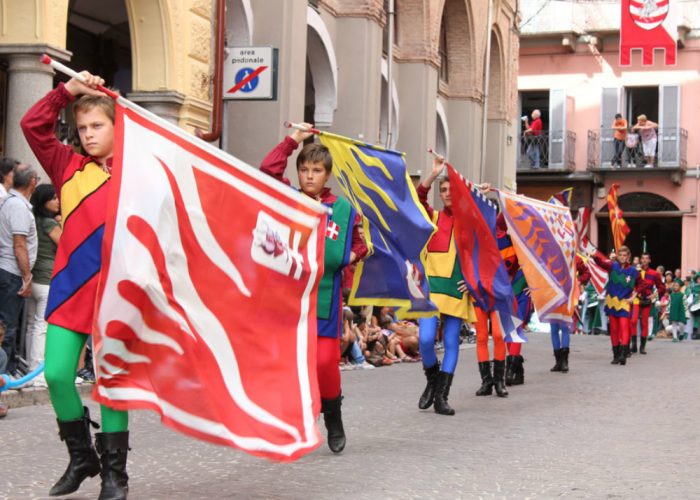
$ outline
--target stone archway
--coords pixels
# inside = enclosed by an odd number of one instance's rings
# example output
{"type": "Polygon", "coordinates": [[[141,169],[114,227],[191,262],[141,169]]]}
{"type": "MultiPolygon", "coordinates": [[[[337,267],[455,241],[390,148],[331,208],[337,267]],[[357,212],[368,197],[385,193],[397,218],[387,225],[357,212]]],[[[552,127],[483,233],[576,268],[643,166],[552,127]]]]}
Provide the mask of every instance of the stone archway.
{"type": "Polygon", "coordinates": [[[436,18],[440,25],[437,32],[444,34],[444,47],[447,65],[447,91],[448,97],[453,98],[476,97],[476,77],[479,73],[476,69],[475,61],[477,60],[474,42],[473,24],[468,0],[446,0],[442,10],[436,18]]]}
{"type": "Polygon", "coordinates": [[[334,112],[337,107],[338,79],[336,57],[331,37],[324,22],[318,12],[309,6],[307,12],[307,53],[308,69],[313,83],[314,125],[324,127],[332,126],[334,112]]]}
{"type": "Polygon", "coordinates": [[[436,152],[442,155],[446,158],[450,159],[450,134],[446,111],[439,98],[436,103],[436,111],[437,115],[436,120],[436,137],[435,146],[436,152]]]}
{"type": "MultiPolygon", "coordinates": [[[[383,59],[381,68],[382,78],[381,96],[380,103],[381,108],[380,115],[379,144],[386,145],[388,120],[387,119],[387,112],[388,64],[385,58],[383,59]]],[[[395,147],[399,137],[399,129],[400,107],[396,82],[392,82],[391,96],[393,131],[392,143],[388,146],[391,148],[395,147]]]]}
{"type": "Polygon", "coordinates": [[[495,25],[491,32],[491,38],[489,74],[489,84],[488,93],[489,97],[488,112],[489,119],[495,119],[506,120],[506,104],[505,73],[504,58],[502,38],[497,27],[495,25]]]}
{"type": "Polygon", "coordinates": [[[254,23],[253,12],[251,5],[250,0],[227,0],[226,21],[226,47],[248,46],[252,44],[254,23]]]}

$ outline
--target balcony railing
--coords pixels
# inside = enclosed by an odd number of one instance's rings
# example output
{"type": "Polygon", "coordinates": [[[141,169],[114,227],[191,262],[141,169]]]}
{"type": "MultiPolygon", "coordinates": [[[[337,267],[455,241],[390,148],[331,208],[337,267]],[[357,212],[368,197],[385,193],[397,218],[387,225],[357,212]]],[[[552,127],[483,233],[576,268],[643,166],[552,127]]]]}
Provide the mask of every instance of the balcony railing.
{"type": "Polygon", "coordinates": [[[538,136],[525,136],[521,139],[517,166],[519,171],[532,172],[541,169],[571,171],[575,170],[575,153],[576,133],[566,130],[544,132],[538,136]]]}
{"type": "Polygon", "coordinates": [[[657,131],[656,147],[651,144],[645,145],[639,137],[636,142],[630,139],[630,133],[627,141],[618,141],[614,139],[614,129],[588,130],[588,144],[587,165],[589,169],[624,168],[646,168],[663,167],[684,170],[687,166],[687,144],[688,132],[682,128],[664,128],[657,131]]]}

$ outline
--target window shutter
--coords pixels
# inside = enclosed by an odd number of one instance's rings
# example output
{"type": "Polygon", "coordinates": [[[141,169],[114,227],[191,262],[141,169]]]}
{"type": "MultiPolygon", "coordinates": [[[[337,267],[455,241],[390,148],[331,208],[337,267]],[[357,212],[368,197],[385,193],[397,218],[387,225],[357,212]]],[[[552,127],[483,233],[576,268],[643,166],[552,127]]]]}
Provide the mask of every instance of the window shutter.
{"type": "Polygon", "coordinates": [[[659,92],[659,125],[658,154],[659,166],[664,167],[680,167],[680,87],[677,85],[661,85],[659,92]]]}
{"type": "Polygon", "coordinates": [[[566,91],[562,89],[550,89],[549,132],[549,168],[564,168],[564,152],[566,132],[566,91]]]}
{"type": "Polygon", "coordinates": [[[602,88],[601,109],[600,144],[600,152],[601,156],[599,165],[602,167],[610,167],[614,154],[613,131],[611,127],[616,113],[621,113],[620,99],[621,89],[617,87],[602,88]]]}

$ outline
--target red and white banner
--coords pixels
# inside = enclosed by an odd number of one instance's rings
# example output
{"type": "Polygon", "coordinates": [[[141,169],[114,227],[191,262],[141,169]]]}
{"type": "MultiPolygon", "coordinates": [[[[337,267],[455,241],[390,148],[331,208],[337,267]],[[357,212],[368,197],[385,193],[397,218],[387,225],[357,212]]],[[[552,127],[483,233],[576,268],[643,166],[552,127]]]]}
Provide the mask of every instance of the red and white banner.
{"type": "Polygon", "coordinates": [[[143,408],[159,411],[164,424],[200,439],[237,448],[275,460],[291,461],[315,449],[321,441],[316,422],[320,407],[316,370],[316,289],[323,270],[323,248],[326,210],[315,202],[215,148],[192,140],[183,130],[118,100],[117,105],[113,178],[103,246],[103,264],[98,295],[95,334],[98,374],[94,397],[99,402],[120,410],[143,408]]]}
{"type": "Polygon", "coordinates": [[[654,49],[663,49],[665,53],[665,65],[676,65],[678,31],[677,0],[621,0],[620,65],[627,66],[631,64],[632,50],[642,50],[642,65],[654,65],[654,49]]]}

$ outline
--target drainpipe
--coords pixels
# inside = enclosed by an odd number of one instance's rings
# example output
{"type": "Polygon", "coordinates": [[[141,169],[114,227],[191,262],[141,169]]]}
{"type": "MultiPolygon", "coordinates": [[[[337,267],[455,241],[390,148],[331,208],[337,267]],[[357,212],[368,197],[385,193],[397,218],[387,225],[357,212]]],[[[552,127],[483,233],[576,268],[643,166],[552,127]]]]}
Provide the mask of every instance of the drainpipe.
{"type": "Polygon", "coordinates": [[[394,0],[389,0],[388,13],[388,44],[387,67],[387,134],[385,147],[390,150],[391,146],[393,134],[392,106],[393,74],[393,56],[394,34],[395,11],[394,10],[394,0]]]}
{"type": "Polygon", "coordinates": [[[492,0],[489,0],[488,4],[486,50],[484,64],[484,87],[482,127],[481,155],[479,179],[479,183],[483,183],[485,170],[486,158],[487,129],[488,111],[488,105],[490,78],[490,62],[492,18],[492,0]]]}
{"type": "Polygon", "coordinates": [[[212,119],[212,128],[210,132],[206,132],[198,128],[195,128],[195,135],[206,142],[213,142],[220,138],[222,129],[223,85],[223,68],[224,56],[226,0],[217,0],[215,16],[216,28],[215,55],[214,82],[214,93],[212,119]]]}

